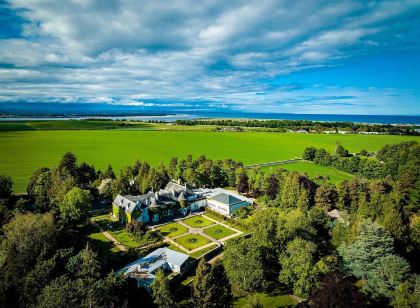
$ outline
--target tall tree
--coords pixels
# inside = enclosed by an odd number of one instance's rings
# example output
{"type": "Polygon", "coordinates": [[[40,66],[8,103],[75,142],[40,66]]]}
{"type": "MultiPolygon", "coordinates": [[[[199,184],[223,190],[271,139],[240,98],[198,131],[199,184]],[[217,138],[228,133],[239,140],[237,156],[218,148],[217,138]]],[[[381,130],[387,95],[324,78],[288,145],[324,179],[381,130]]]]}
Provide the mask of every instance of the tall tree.
{"type": "Polygon", "coordinates": [[[343,259],[345,265],[357,278],[366,278],[367,273],[375,266],[375,262],[384,256],[391,254],[393,251],[393,239],[386,230],[377,223],[373,223],[370,221],[366,221],[361,227],[360,233],[355,242],[350,245],[343,245],[338,248],[338,250],[343,259]]]}
{"type": "Polygon", "coordinates": [[[330,211],[335,205],[338,199],[338,195],[336,190],[334,186],[328,183],[324,183],[316,190],[315,199],[315,205],[325,210],[326,211],[330,211]]]}
{"type": "Polygon", "coordinates": [[[169,287],[169,283],[168,280],[162,270],[158,270],[155,274],[155,278],[151,286],[152,295],[154,303],[160,308],[173,308],[175,304],[173,300],[172,294],[169,287]]]}
{"type": "Polygon", "coordinates": [[[317,270],[315,267],[315,254],[317,250],[316,245],[309,241],[297,237],[287,244],[286,250],[280,256],[281,272],[280,270],[279,278],[280,282],[287,286],[292,286],[294,294],[301,296],[306,296],[314,285],[317,277],[317,270]]]}
{"type": "Polygon", "coordinates": [[[349,277],[344,277],[337,273],[330,273],[324,278],[319,287],[313,290],[310,297],[310,307],[315,308],[357,308],[366,307],[367,303],[365,297],[358,289],[349,277]]]}
{"type": "Polygon", "coordinates": [[[199,307],[203,307],[205,302],[207,292],[209,291],[208,281],[207,277],[210,271],[210,267],[209,265],[204,258],[201,258],[196,270],[196,275],[195,279],[193,283],[193,299],[195,304],[199,307]]]}
{"type": "Polygon", "coordinates": [[[264,250],[259,246],[247,239],[242,238],[234,241],[231,241],[225,248],[223,263],[231,282],[239,285],[244,290],[253,291],[264,290],[269,282],[267,278],[267,265],[264,261],[264,250]]]}
{"type": "Polygon", "coordinates": [[[218,262],[210,266],[206,265],[205,261],[201,260],[197,271],[197,277],[194,283],[194,302],[196,306],[201,308],[220,307],[231,307],[232,295],[231,290],[231,286],[226,273],[222,264],[218,262]]]}
{"type": "Polygon", "coordinates": [[[247,192],[249,189],[248,176],[245,170],[244,169],[240,169],[238,172],[237,179],[236,188],[238,192],[243,193],[247,192]]]}
{"type": "Polygon", "coordinates": [[[399,256],[391,254],[383,257],[376,261],[372,269],[367,274],[367,282],[364,287],[364,288],[373,298],[380,299],[380,298],[391,299],[393,294],[400,284],[404,282],[408,277],[410,271],[410,267],[406,260],[399,256]]]}
{"type": "Polygon", "coordinates": [[[13,192],[13,182],[11,178],[11,177],[4,175],[0,175],[0,198],[8,198],[13,192]]]}
{"type": "Polygon", "coordinates": [[[21,214],[15,215],[11,221],[3,227],[3,234],[0,246],[0,306],[9,307],[19,299],[24,285],[23,280],[26,275],[33,269],[38,259],[39,259],[55,250],[55,243],[57,236],[52,214],[21,214]]]}
{"type": "Polygon", "coordinates": [[[73,187],[65,196],[63,202],[59,206],[61,219],[67,224],[74,225],[79,223],[83,223],[87,219],[89,211],[92,206],[92,196],[88,190],[83,190],[77,187],[73,187]]]}
{"type": "Polygon", "coordinates": [[[231,307],[232,297],[231,285],[227,276],[227,274],[223,265],[220,260],[211,266],[211,270],[209,274],[210,288],[209,292],[211,296],[210,299],[210,304],[206,307],[231,307]]]}
{"type": "Polygon", "coordinates": [[[76,156],[72,153],[71,152],[67,152],[62,158],[60,162],[59,161],[58,169],[59,171],[63,171],[65,170],[70,173],[71,176],[76,177],[77,175],[78,168],[77,167],[77,160],[76,156]]]}

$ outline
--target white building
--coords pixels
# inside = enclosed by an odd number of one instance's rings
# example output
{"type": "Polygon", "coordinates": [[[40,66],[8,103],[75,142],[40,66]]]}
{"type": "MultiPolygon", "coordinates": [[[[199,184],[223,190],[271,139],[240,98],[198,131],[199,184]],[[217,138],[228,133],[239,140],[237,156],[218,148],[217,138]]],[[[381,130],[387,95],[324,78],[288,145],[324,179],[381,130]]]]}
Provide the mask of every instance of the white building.
{"type": "Polygon", "coordinates": [[[253,201],[232,191],[226,190],[222,188],[217,188],[213,189],[199,189],[194,191],[205,197],[204,201],[204,206],[208,207],[212,210],[226,216],[230,216],[237,210],[241,207],[246,206],[252,205],[253,201]]]}
{"type": "Polygon", "coordinates": [[[170,249],[166,248],[159,248],[142,258],[140,258],[126,266],[117,272],[117,275],[122,274],[136,280],[139,287],[145,287],[148,291],[155,277],[155,273],[160,269],[167,273],[173,272],[176,273],[183,273],[188,267],[188,261],[189,255],[184,254],[170,249]]]}

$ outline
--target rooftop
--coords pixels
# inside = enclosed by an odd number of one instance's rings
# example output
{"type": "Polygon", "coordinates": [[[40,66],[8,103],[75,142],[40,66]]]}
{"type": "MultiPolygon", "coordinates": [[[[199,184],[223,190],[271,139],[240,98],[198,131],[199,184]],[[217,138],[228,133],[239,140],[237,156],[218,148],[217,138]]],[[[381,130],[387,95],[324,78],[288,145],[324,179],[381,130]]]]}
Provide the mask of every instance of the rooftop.
{"type": "Polygon", "coordinates": [[[210,199],[223,203],[229,205],[235,204],[241,202],[242,200],[230,194],[225,193],[223,192],[210,197],[210,199]]]}
{"type": "Polygon", "coordinates": [[[122,273],[136,279],[145,279],[145,280],[155,278],[154,273],[157,269],[161,268],[166,264],[171,264],[179,266],[179,267],[187,261],[189,257],[188,255],[172,250],[165,247],[163,248],[159,248],[155,250],[146,256],[142,258],[140,258],[121,269],[117,273],[122,273]]]}

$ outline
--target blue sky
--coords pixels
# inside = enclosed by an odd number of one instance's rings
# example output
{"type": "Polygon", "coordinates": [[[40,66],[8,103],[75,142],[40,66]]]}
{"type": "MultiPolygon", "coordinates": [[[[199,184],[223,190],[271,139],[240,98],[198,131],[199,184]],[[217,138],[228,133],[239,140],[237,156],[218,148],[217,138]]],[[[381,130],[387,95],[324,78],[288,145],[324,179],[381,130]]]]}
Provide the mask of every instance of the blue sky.
{"type": "Polygon", "coordinates": [[[420,1],[194,1],[75,0],[71,1],[22,0],[0,1],[0,104],[23,103],[77,104],[84,103],[135,106],[139,111],[204,111],[357,114],[420,114],[420,1]]]}

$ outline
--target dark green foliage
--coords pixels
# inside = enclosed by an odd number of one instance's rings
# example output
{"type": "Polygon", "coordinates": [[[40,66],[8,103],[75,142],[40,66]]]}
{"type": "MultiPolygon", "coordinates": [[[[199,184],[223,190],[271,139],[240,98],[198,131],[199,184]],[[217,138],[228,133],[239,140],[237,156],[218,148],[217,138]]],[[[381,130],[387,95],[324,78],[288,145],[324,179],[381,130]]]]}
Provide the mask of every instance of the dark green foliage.
{"type": "Polygon", "coordinates": [[[155,274],[155,278],[151,286],[153,300],[156,305],[160,308],[172,308],[174,307],[174,303],[171,291],[170,290],[168,280],[162,270],[158,270],[155,274]]]}
{"type": "Polygon", "coordinates": [[[392,306],[396,308],[417,308],[420,302],[420,275],[413,275],[412,277],[403,283],[400,284],[393,294],[393,299],[391,302],[392,306]]]}
{"type": "Polygon", "coordinates": [[[105,179],[114,179],[116,178],[115,174],[111,165],[110,164],[106,167],[108,168],[102,173],[102,178],[105,179]]]}
{"type": "Polygon", "coordinates": [[[308,147],[306,148],[305,149],[303,155],[303,159],[306,160],[308,160],[313,161],[315,157],[316,149],[317,148],[312,147],[308,147]]]}
{"type": "Polygon", "coordinates": [[[78,292],[78,287],[75,282],[69,279],[65,275],[55,279],[48,285],[44,288],[39,296],[38,300],[40,307],[50,308],[63,307],[75,307],[80,306],[80,296],[78,292]]]}
{"type": "Polygon", "coordinates": [[[136,220],[132,220],[132,221],[126,224],[126,231],[136,236],[143,236],[147,231],[148,230],[146,226],[142,223],[136,220]]]}
{"type": "Polygon", "coordinates": [[[78,185],[82,188],[88,188],[91,183],[96,180],[97,176],[95,169],[93,166],[89,166],[87,163],[83,162],[77,169],[77,173],[76,178],[78,185]]]}
{"type": "Polygon", "coordinates": [[[348,277],[344,277],[337,273],[330,273],[324,278],[319,287],[312,291],[310,298],[310,307],[315,308],[359,308],[366,307],[367,305],[365,297],[358,289],[353,281],[348,277]]]}
{"type": "Polygon", "coordinates": [[[325,210],[326,211],[330,211],[336,204],[338,200],[338,194],[334,186],[330,184],[326,183],[324,183],[316,190],[315,199],[315,205],[325,210]]]}
{"type": "Polygon", "coordinates": [[[199,307],[203,307],[206,301],[206,295],[209,290],[208,281],[207,277],[210,271],[210,266],[206,261],[204,258],[201,258],[196,270],[196,276],[193,283],[193,298],[194,304],[198,306],[199,307]]]}
{"type": "Polygon", "coordinates": [[[0,198],[8,198],[13,192],[13,182],[10,176],[0,175],[0,198]]]}
{"type": "Polygon", "coordinates": [[[9,223],[4,226],[4,235],[2,238],[0,246],[0,303],[6,306],[15,300],[19,298],[18,294],[21,294],[24,284],[23,282],[26,275],[33,269],[36,264],[38,259],[47,254],[51,253],[55,250],[56,232],[52,216],[51,214],[36,215],[36,214],[16,215],[9,223]]]}
{"type": "Polygon", "coordinates": [[[336,130],[339,128],[353,132],[374,132],[390,134],[405,135],[418,135],[413,126],[394,125],[386,124],[377,125],[357,123],[347,122],[322,122],[303,120],[250,120],[242,121],[244,120],[222,119],[209,120],[177,120],[176,125],[211,125],[220,126],[243,127],[263,127],[276,130],[277,131],[286,131],[286,128],[295,130],[304,129],[308,131],[311,129],[317,132],[336,130]]]}
{"type": "Polygon", "coordinates": [[[315,265],[316,261],[315,256],[317,249],[315,244],[309,241],[297,237],[288,243],[284,252],[280,256],[281,272],[280,270],[279,279],[285,286],[290,286],[295,294],[299,296],[306,296],[310,291],[319,274],[319,270],[315,265]]]}
{"type": "Polygon", "coordinates": [[[208,265],[204,259],[201,259],[196,271],[196,278],[193,284],[193,295],[194,305],[201,308],[220,307],[231,307],[232,295],[231,290],[231,286],[224,268],[222,264],[219,261],[212,265],[208,265]]]}
{"type": "Polygon", "coordinates": [[[400,256],[389,254],[375,261],[372,269],[367,274],[367,282],[364,288],[372,297],[377,299],[384,298],[391,299],[394,292],[400,284],[406,280],[410,271],[410,267],[406,260],[400,256]]]}
{"type": "Polygon", "coordinates": [[[348,246],[344,245],[339,247],[338,250],[343,259],[346,266],[356,277],[362,278],[366,278],[367,273],[374,268],[376,262],[382,257],[391,254],[393,251],[393,240],[389,233],[377,223],[373,223],[368,221],[361,226],[360,234],[354,243],[348,246]]]}
{"type": "Polygon", "coordinates": [[[237,178],[236,188],[239,193],[244,193],[248,191],[249,190],[248,177],[246,171],[242,169],[239,169],[238,173],[237,178]]]}
{"type": "Polygon", "coordinates": [[[342,143],[337,142],[335,150],[335,154],[339,156],[340,157],[347,157],[349,155],[348,150],[345,149],[341,144],[342,143]]]}
{"type": "Polygon", "coordinates": [[[66,171],[70,173],[70,175],[74,177],[77,176],[78,171],[77,164],[77,160],[76,156],[72,153],[71,152],[67,152],[62,158],[57,168],[60,171],[66,171]]]}
{"type": "MultiPolygon", "coordinates": [[[[420,163],[420,145],[415,141],[391,145],[387,145],[378,151],[376,157],[372,158],[364,156],[349,156],[348,152],[339,144],[337,144],[335,155],[328,154],[325,149],[316,149],[313,161],[317,164],[334,167],[338,169],[346,172],[359,174],[369,179],[382,179],[389,176],[394,179],[398,179],[409,174],[413,179],[412,183],[415,183],[420,177],[419,167],[420,163]]],[[[304,155],[307,153],[305,149],[304,155]]]]}
{"type": "Polygon", "coordinates": [[[266,257],[264,248],[256,245],[250,239],[240,239],[231,241],[226,245],[223,262],[230,281],[231,283],[240,285],[243,290],[254,291],[263,290],[267,288],[269,283],[269,273],[268,264],[264,262],[266,257]]]}

